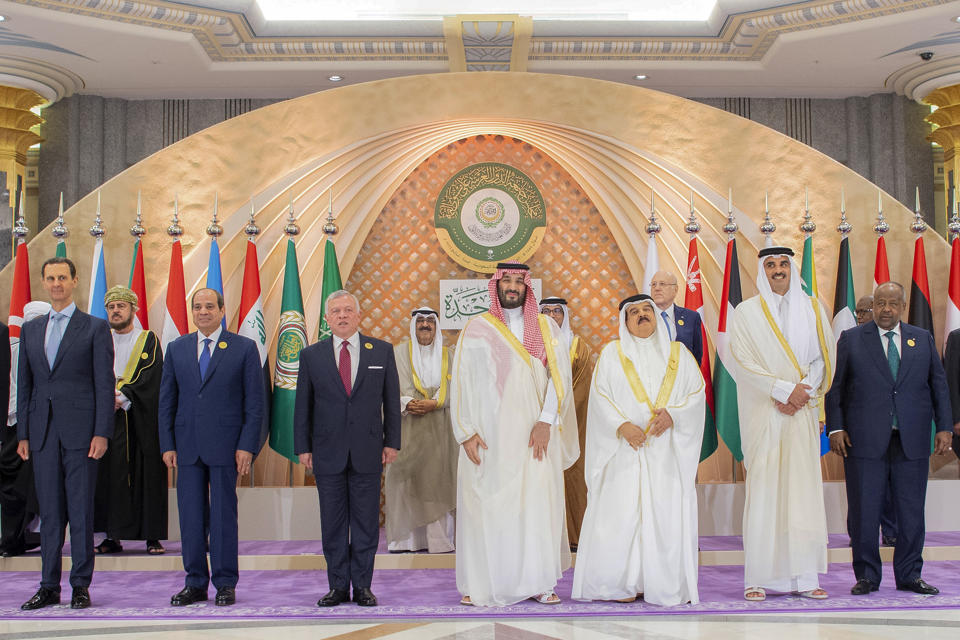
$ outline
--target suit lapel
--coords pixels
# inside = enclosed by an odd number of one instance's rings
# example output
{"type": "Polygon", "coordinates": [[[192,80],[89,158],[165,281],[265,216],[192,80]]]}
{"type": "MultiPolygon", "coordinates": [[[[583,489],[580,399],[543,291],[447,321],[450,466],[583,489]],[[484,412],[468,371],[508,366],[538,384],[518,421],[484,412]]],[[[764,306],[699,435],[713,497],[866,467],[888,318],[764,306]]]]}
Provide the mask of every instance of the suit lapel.
{"type": "Polygon", "coordinates": [[[337,381],[336,386],[344,397],[346,397],[346,391],[340,379],[338,363],[338,356],[334,352],[334,340],[332,336],[329,338],[320,342],[320,349],[318,354],[321,366],[328,369],[327,375],[337,381]]]}
{"type": "MultiPolygon", "coordinates": [[[[221,331],[218,342],[212,343],[212,357],[207,369],[206,376],[201,382],[201,388],[210,380],[218,365],[226,356],[226,352],[232,344],[232,334],[226,331],[221,331]]],[[[197,371],[199,375],[199,360],[198,358],[197,371]]]]}
{"type": "Polygon", "coordinates": [[[884,376],[891,384],[895,384],[885,353],[877,325],[871,321],[870,325],[864,330],[862,334],[865,344],[865,348],[875,362],[878,368],[882,371],[884,376]]]}
{"type": "Polygon", "coordinates": [[[183,349],[187,350],[186,362],[193,362],[192,366],[187,367],[193,380],[194,388],[199,388],[202,384],[202,380],[199,371],[199,363],[197,347],[197,332],[193,332],[188,334],[191,338],[182,345],[183,349]]]}
{"type": "Polygon", "coordinates": [[[681,320],[685,321],[684,315],[681,307],[675,304],[674,305],[673,313],[674,317],[673,340],[679,341],[680,332],[684,329],[684,325],[680,324],[681,320]]]}
{"type": "MultiPolygon", "coordinates": [[[[56,369],[59,364],[63,359],[65,353],[76,339],[89,322],[89,317],[78,309],[75,309],[64,331],[51,372],[56,369]]],[[[43,335],[45,336],[45,330],[43,335]]]]}
{"type": "Polygon", "coordinates": [[[352,387],[352,391],[351,395],[355,395],[361,384],[365,376],[365,373],[370,360],[370,354],[373,350],[367,348],[367,345],[372,346],[362,334],[358,334],[359,340],[358,344],[359,348],[359,353],[358,366],[356,378],[352,387]]]}
{"type": "Polygon", "coordinates": [[[917,356],[917,349],[916,344],[918,341],[918,332],[912,328],[901,323],[901,346],[900,350],[901,360],[897,378],[898,382],[903,379],[907,375],[917,356]],[[913,341],[913,346],[910,345],[910,341],[913,341]]]}

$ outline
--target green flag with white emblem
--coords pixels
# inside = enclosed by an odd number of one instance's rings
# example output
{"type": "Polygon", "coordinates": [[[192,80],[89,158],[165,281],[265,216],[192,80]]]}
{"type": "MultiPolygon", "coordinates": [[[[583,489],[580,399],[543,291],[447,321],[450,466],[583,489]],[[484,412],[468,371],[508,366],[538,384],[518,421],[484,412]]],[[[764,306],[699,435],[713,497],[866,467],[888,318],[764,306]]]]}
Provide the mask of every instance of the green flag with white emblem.
{"type": "Polygon", "coordinates": [[[293,430],[296,389],[300,351],[308,345],[295,243],[288,238],[277,348],[269,444],[273,450],[293,461],[299,462],[294,450],[293,430]]]}

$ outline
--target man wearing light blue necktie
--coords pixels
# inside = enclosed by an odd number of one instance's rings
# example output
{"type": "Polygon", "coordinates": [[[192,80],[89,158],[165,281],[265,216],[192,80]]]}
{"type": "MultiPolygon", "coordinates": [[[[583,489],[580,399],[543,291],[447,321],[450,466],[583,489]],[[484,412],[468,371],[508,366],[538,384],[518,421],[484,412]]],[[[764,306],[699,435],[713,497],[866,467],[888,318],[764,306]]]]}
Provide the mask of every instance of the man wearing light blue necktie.
{"type": "Polygon", "coordinates": [[[20,608],[30,610],[60,603],[61,554],[66,523],[70,526],[72,568],[70,574],[72,590],[71,607],[77,609],[90,607],[89,589],[94,565],[93,535],[94,499],[98,460],[104,455],[113,428],[114,376],[113,368],[114,350],[108,323],[78,310],[73,300],[73,292],[78,282],[75,265],[67,258],[57,257],[46,260],[41,269],[43,287],[50,297],[52,312],[22,324],[19,355],[17,399],[19,454],[24,460],[34,456],[33,468],[41,521],[42,576],[40,590],[20,608]]]}

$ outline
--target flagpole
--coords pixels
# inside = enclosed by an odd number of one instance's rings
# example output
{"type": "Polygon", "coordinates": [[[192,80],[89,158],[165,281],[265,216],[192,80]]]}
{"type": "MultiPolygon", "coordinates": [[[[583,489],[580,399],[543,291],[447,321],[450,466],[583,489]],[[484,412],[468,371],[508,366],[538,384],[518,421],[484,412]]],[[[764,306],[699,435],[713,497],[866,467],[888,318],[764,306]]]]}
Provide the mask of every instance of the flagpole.
{"type": "Polygon", "coordinates": [[[56,251],[59,256],[62,247],[64,258],[66,254],[65,241],[69,234],[69,231],[64,223],[63,210],[63,193],[60,191],[58,212],[58,216],[52,229],[51,233],[57,242],[56,251]]]}
{"type": "MultiPolygon", "coordinates": [[[[256,240],[261,231],[255,222],[255,208],[252,195],[250,201],[250,212],[248,222],[243,231],[247,237],[249,243],[253,243],[256,247],[256,240]]],[[[249,475],[249,484],[250,488],[255,488],[255,464],[251,464],[249,475]]],[[[246,311],[241,309],[241,314],[238,322],[242,325],[245,319],[243,315],[246,311]]],[[[268,430],[267,436],[269,437],[269,417],[265,416],[264,420],[267,426],[268,430]]],[[[290,465],[291,480],[290,484],[292,487],[292,465],[290,465]]],[[[242,335],[241,331],[242,327],[238,325],[237,332],[242,335]]],[[[257,276],[259,281],[259,264],[258,267],[257,276]]],[[[241,306],[243,303],[243,295],[241,295],[241,306]]],[[[246,272],[245,277],[244,285],[246,285],[246,272]]],[[[254,255],[257,251],[254,247],[254,255]]],[[[262,442],[260,447],[262,450],[262,442]]]]}
{"type": "MultiPolygon", "coordinates": [[[[732,200],[732,187],[728,187],[727,218],[727,222],[722,226],[722,231],[727,234],[728,242],[735,240],[735,236],[739,229],[737,224],[734,219],[732,200]]],[[[732,474],[733,482],[737,483],[737,460],[735,454],[732,458],[732,474]]],[[[722,302],[726,305],[726,299],[722,302]]],[[[728,275],[725,272],[725,277],[728,275]]]]}

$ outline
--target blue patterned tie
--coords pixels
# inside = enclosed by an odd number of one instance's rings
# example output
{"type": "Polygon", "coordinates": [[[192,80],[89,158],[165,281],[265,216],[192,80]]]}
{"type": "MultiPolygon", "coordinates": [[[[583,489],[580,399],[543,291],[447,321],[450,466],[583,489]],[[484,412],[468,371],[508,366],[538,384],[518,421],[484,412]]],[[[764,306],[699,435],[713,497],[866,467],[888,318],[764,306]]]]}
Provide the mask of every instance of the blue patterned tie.
{"type": "Polygon", "coordinates": [[[672,331],[670,325],[671,324],[666,311],[661,311],[661,315],[664,320],[667,330],[668,335],[668,339],[672,341],[673,340],[672,331]]]}
{"type": "Polygon", "coordinates": [[[213,341],[209,338],[205,338],[202,340],[203,344],[203,348],[199,358],[199,367],[201,378],[201,380],[205,380],[207,370],[211,360],[211,354],[209,349],[210,343],[213,341]]]}
{"type": "MultiPolygon", "coordinates": [[[[896,381],[898,375],[900,364],[900,355],[894,340],[895,332],[889,331],[884,334],[888,339],[887,354],[887,361],[894,381],[896,381]]],[[[895,429],[899,424],[895,412],[892,421],[892,425],[895,429]]]]}
{"type": "Polygon", "coordinates": [[[54,312],[49,320],[50,324],[49,338],[46,345],[46,355],[50,369],[52,369],[55,361],[59,346],[63,337],[62,321],[65,317],[63,313],[54,312]]]}

